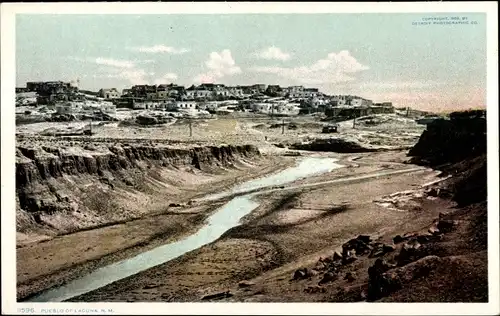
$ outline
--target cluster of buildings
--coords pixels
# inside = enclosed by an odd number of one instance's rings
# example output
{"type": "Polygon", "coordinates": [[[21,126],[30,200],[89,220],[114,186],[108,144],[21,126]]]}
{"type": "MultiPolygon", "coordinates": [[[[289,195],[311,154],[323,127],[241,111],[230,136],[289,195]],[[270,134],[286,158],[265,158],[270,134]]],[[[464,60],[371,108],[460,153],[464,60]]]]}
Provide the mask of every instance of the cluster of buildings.
{"type": "MultiPolygon", "coordinates": [[[[213,83],[204,83],[197,86],[193,85],[187,88],[175,83],[155,85],[135,85],[120,92],[115,88],[99,90],[94,101],[103,101],[109,111],[119,107],[135,109],[154,109],[170,111],[183,110],[205,110],[213,113],[222,108],[228,108],[234,110],[250,111],[258,113],[274,115],[297,115],[301,113],[328,111],[332,113],[340,112],[345,108],[370,108],[374,107],[393,108],[391,102],[375,103],[362,97],[349,95],[327,95],[321,92],[316,88],[309,88],[302,86],[296,86],[282,87],[278,85],[268,85],[262,84],[230,86],[213,83]]],[[[28,82],[26,88],[16,88],[16,92],[37,92],[37,103],[41,104],[56,103],[62,101],[81,101],[91,97],[79,92],[78,88],[70,83],[66,83],[59,81],[51,82],[28,82]]],[[[59,106],[61,112],[68,111],[59,106]]]]}
{"type": "Polygon", "coordinates": [[[47,104],[59,102],[64,101],[76,101],[86,99],[82,95],[78,93],[78,87],[77,87],[71,83],[67,83],[60,81],[50,81],[48,82],[28,82],[25,88],[16,88],[16,93],[20,93],[33,92],[37,94],[36,101],[37,99],[37,104],[47,104]]]}

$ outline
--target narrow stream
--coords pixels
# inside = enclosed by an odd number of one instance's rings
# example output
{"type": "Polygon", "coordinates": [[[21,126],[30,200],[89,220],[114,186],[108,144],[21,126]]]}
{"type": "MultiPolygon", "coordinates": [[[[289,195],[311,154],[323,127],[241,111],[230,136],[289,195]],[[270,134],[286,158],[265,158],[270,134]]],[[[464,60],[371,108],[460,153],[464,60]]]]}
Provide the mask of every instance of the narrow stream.
{"type": "MultiPolygon", "coordinates": [[[[62,286],[45,291],[27,300],[29,302],[60,302],[91,291],[174,259],[184,254],[216,240],[226,231],[239,224],[240,219],[258,207],[259,203],[251,199],[259,193],[255,192],[235,197],[209,217],[206,225],[193,235],[179,241],[161,246],[140,254],[132,258],[123,260],[96,270],[89,274],[74,280],[62,286]]],[[[332,171],[343,166],[335,163],[338,160],[331,158],[322,158],[308,157],[300,160],[296,166],[268,176],[243,183],[226,192],[205,197],[201,200],[215,200],[235,194],[239,194],[254,191],[258,189],[289,183],[306,177],[332,171]]]]}

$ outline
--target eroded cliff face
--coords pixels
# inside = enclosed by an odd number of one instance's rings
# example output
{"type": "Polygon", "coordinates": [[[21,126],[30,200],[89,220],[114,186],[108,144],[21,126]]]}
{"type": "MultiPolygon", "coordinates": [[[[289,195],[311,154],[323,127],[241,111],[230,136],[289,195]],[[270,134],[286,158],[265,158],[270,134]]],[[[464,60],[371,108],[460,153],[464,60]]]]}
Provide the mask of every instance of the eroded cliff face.
{"type": "Polygon", "coordinates": [[[436,120],[429,124],[416,145],[409,151],[409,156],[412,156],[411,162],[429,166],[441,170],[443,174],[453,176],[441,184],[441,194],[450,195],[459,205],[464,206],[475,203],[486,202],[487,192],[486,118],[486,111],[481,110],[456,112],[450,114],[450,120],[436,120]]]}
{"type": "Polygon", "coordinates": [[[421,136],[417,144],[410,150],[409,155],[413,157],[413,162],[437,167],[440,165],[454,163],[473,158],[486,153],[486,111],[465,111],[451,113],[449,120],[440,119],[428,124],[426,129],[421,136]]]}
{"type": "Polygon", "coordinates": [[[260,155],[256,147],[248,145],[241,146],[199,147],[184,148],[147,143],[139,144],[113,143],[57,142],[59,143],[21,141],[16,147],[16,181],[17,231],[28,232],[34,228],[42,226],[59,233],[78,230],[86,227],[139,216],[148,212],[146,204],[163,196],[167,206],[169,193],[179,193],[179,187],[185,182],[196,182],[196,174],[209,174],[249,159],[254,159],[260,155]]]}

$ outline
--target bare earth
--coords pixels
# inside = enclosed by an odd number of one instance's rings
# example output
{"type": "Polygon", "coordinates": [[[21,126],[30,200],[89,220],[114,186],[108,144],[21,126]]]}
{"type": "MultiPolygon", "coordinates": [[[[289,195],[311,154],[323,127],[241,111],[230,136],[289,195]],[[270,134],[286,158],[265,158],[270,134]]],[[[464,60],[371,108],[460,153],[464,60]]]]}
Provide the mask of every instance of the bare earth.
{"type": "MultiPolygon", "coordinates": [[[[260,206],[242,219],[241,225],[229,230],[218,240],[168,262],[69,300],[82,302],[107,301],[144,301],[187,302],[219,299],[223,301],[270,302],[358,301],[365,285],[366,275],[375,258],[359,258],[342,273],[352,272],[356,281],[340,279],[317,287],[324,274],[317,266],[319,259],[329,257],[347,241],[359,235],[370,235],[372,239],[391,244],[393,236],[425,231],[441,213],[454,210],[453,201],[424,194],[428,184],[442,180],[436,171],[406,163],[406,149],[414,145],[424,128],[405,118],[393,116],[390,121],[374,126],[363,126],[362,122],[354,129],[351,122],[343,122],[337,135],[320,134],[322,124],[312,117],[289,119],[298,125],[297,129],[270,128],[271,123],[281,123],[267,118],[246,119],[229,117],[213,120],[198,121],[193,124],[193,136],[189,137],[188,122],[182,121],[159,127],[131,128],[114,123],[97,126],[93,138],[140,139],[162,139],[203,145],[218,144],[254,144],[264,155],[262,159],[235,168],[213,173],[198,173],[162,170],[168,179],[180,178],[181,187],[172,186],[168,201],[175,201],[181,205],[173,208],[159,202],[141,218],[111,224],[69,234],[55,236],[32,233],[18,233],[17,264],[18,301],[44,290],[62,284],[98,268],[188,236],[202,227],[207,217],[231,198],[214,202],[193,201],[193,199],[230,188],[236,184],[281,170],[294,164],[297,158],[286,149],[286,145],[314,138],[336,137],[355,140],[359,143],[394,148],[384,152],[349,154],[300,152],[302,156],[336,157],[344,167],[328,173],[303,179],[257,196],[260,206]],[[304,280],[292,280],[295,271],[305,266],[315,272],[304,280]],[[210,299],[205,296],[217,293],[231,293],[210,299]]],[[[475,268],[475,279],[484,277],[486,251],[479,251],[466,258],[451,258],[449,264],[475,268]]],[[[384,299],[389,301],[420,300],[401,290],[397,295],[384,299]]],[[[17,130],[26,135],[43,130],[43,126],[31,124],[17,130]]],[[[469,228],[465,223],[454,233],[463,238],[469,228]]],[[[468,223],[469,219],[460,218],[461,222],[468,223]]],[[[425,284],[416,284],[424,290],[425,284]]],[[[485,300],[481,295],[476,300],[485,300]]]]}
{"type": "MultiPolygon", "coordinates": [[[[377,205],[374,201],[384,196],[395,192],[414,189],[436,179],[436,172],[431,169],[416,172],[344,182],[340,184],[329,184],[303,189],[283,190],[260,196],[262,202],[261,206],[244,219],[242,225],[231,230],[219,240],[167,263],[70,300],[75,301],[197,301],[206,295],[228,290],[237,294],[231,299],[241,301],[312,301],[321,299],[305,295],[302,288],[288,282],[295,270],[329,255],[347,240],[359,234],[379,235],[385,237],[421,229],[430,225],[439,212],[451,206],[450,202],[423,200],[419,203],[423,207],[416,207],[410,203],[402,210],[397,211],[377,205]],[[238,282],[248,280],[255,284],[250,291],[238,290],[238,282]]],[[[403,152],[377,154],[358,154],[354,163],[350,162],[353,155],[343,155],[341,162],[350,166],[306,181],[323,181],[344,177],[348,178],[361,174],[376,173],[381,170],[408,168],[412,166],[398,163],[405,157],[403,152]]]]}

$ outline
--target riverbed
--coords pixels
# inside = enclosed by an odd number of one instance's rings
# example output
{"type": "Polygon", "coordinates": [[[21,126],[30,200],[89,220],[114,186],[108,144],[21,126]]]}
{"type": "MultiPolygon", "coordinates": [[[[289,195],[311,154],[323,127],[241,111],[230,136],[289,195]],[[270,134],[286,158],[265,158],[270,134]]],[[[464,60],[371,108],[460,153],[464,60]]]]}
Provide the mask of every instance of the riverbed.
{"type": "Polygon", "coordinates": [[[47,290],[28,300],[32,302],[59,302],[100,288],[114,282],[167,262],[217,240],[223,234],[240,223],[240,219],[251,212],[260,205],[252,198],[259,194],[258,190],[287,184],[303,178],[328,172],[341,167],[334,158],[307,157],[299,159],[296,166],[292,167],[271,175],[243,183],[227,191],[205,197],[199,200],[212,201],[231,196],[237,195],[207,219],[207,224],[194,234],[182,240],[155,248],[131,258],[98,269],[93,272],[59,287],[47,290]]]}

